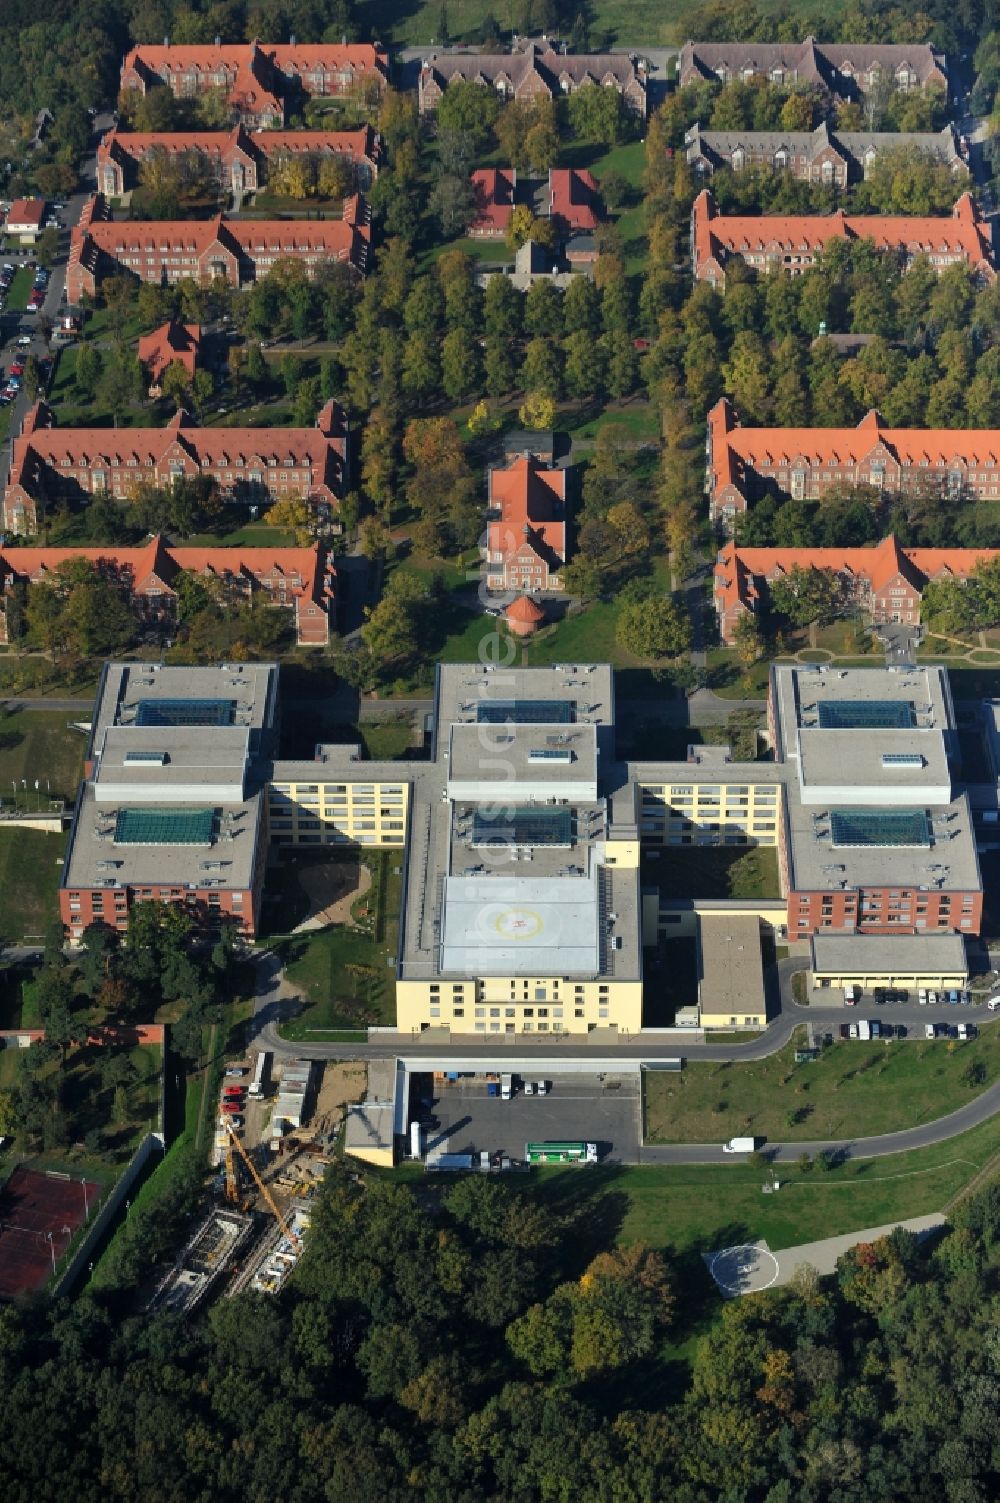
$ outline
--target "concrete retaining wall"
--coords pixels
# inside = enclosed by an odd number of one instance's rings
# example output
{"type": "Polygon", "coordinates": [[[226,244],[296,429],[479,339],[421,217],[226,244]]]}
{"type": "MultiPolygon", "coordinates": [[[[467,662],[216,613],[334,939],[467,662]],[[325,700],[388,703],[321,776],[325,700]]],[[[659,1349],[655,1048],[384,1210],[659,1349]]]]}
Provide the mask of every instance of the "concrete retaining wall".
{"type": "Polygon", "coordinates": [[[59,1276],[52,1293],[57,1297],[69,1291],[91,1258],[91,1254],[114,1220],[153,1153],[162,1152],[164,1145],[163,1132],[149,1133],[141,1143],[102,1207],[89,1223],[85,1236],[68,1264],[59,1276]]]}

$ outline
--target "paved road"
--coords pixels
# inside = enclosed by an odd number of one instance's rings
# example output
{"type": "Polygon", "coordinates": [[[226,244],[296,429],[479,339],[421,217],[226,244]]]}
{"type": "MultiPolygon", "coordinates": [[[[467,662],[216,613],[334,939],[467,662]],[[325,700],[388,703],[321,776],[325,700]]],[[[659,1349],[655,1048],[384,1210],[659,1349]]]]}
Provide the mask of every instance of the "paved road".
{"type": "MultiPolygon", "coordinates": [[[[104,132],[111,127],[114,118],[109,114],[100,114],[93,119],[91,139],[93,153],[83,162],[78,190],[63,200],[67,206],[61,215],[65,228],[60,234],[60,248],[56,262],[52,264],[44,302],[39,314],[23,312],[5,316],[3,320],[4,340],[1,354],[5,361],[13,355],[18,337],[23,334],[32,336],[32,344],[26,352],[41,358],[49,352],[49,346],[42,334],[43,321],[55,324],[63,307],[63,297],[71,228],[78,223],[84,206],[94,192],[96,181],[96,148],[104,132]]],[[[36,399],[37,393],[22,387],[12,407],[8,442],[3,446],[0,468],[5,486],[9,475],[13,442],[20,432],[26,414],[36,399]]],[[[15,259],[33,255],[29,249],[15,259]]]]}
{"type": "MultiPolygon", "coordinates": [[[[523,1037],[450,1043],[394,1034],[363,1042],[293,1043],[280,1037],[277,1025],[295,1016],[300,1006],[296,989],[285,981],[278,958],[268,951],[254,959],[258,976],[250,1045],[283,1056],[320,1060],[349,1058],[370,1059],[403,1055],[431,1060],[457,1053],[470,1059],[494,1062],[505,1052],[513,1057],[575,1060],[598,1059],[611,1053],[623,1063],[681,1057],[700,1062],[751,1062],[771,1055],[789,1042],[795,1028],[810,1021],[821,1032],[836,1031],[845,1019],[872,1018],[906,1024],[910,1038],[922,1037],[922,1023],[987,1018],[984,1005],[921,1007],[917,1002],[878,1007],[869,1001],[849,1010],[842,1005],[799,1007],[791,999],[791,976],[805,967],[804,957],[788,956],[777,963],[777,979],[781,1009],[765,1031],[743,1043],[705,1044],[696,1036],[689,1038],[623,1037],[610,1044],[606,1039],[589,1042],[566,1035],[528,1043],[523,1037]]],[[[766,1144],[763,1150],[770,1163],[793,1163],[803,1154],[834,1153],[841,1159],[872,1158],[933,1146],[978,1126],[1000,1111],[1000,1081],[948,1116],[896,1133],[846,1140],[818,1140],[766,1144]]],[[[691,1165],[740,1162],[717,1144],[640,1145],[636,1160],[642,1164],[691,1165]]]]}

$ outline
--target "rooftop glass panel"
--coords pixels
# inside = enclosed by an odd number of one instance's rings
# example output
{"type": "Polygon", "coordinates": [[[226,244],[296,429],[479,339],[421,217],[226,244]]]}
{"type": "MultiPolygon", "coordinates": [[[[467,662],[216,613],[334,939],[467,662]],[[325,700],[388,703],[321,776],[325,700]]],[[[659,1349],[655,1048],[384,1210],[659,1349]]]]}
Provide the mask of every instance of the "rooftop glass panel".
{"type": "Polygon", "coordinates": [[[217,811],[213,808],[174,808],[164,809],[140,807],[120,809],[117,814],[114,839],[117,844],[142,845],[210,845],[217,825],[217,811]]]}
{"type": "Polygon", "coordinates": [[[906,729],[914,726],[914,704],[909,701],[885,700],[819,700],[817,704],[820,727],[830,729],[906,729]]]}
{"type": "Polygon", "coordinates": [[[573,723],[575,704],[568,700],[484,700],[477,705],[477,723],[549,724],[553,723],[566,724],[573,723]]]}
{"type": "Polygon", "coordinates": [[[235,700],[229,699],[201,698],[164,699],[143,699],[138,702],[135,725],[139,727],[229,726],[234,723],[235,700]]]}
{"type": "Polygon", "coordinates": [[[930,825],[926,811],[919,809],[847,809],[834,811],[831,815],[832,844],[836,847],[928,847],[931,843],[930,825]]]}
{"type": "Polygon", "coordinates": [[[573,834],[573,811],[568,808],[537,808],[532,806],[507,808],[494,815],[478,812],[473,817],[472,845],[508,844],[523,846],[571,846],[573,834]]]}

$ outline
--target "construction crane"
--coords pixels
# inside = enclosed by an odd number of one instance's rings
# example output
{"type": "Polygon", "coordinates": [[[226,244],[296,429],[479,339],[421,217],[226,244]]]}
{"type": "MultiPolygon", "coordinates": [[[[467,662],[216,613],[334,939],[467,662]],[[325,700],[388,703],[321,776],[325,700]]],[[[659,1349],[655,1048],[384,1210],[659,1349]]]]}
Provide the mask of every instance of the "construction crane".
{"type": "Polygon", "coordinates": [[[233,1138],[227,1134],[224,1156],[225,1188],[225,1197],[226,1201],[242,1210],[248,1209],[241,1194],[240,1190],[233,1147],[233,1138]]]}
{"type": "Polygon", "coordinates": [[[259,1175],[250,1157],[246,1151],[232,1124],[227,1120],[225,1125],[228,1136],[226,1155],[226,1195],[230,1197],[230,1173],[232,1173],[232,1184],[236,1195],[235,1163],[232,1158],[233,1146],[237,1150],[267,1206],[297,1253],[301,1253],[302,1247],[301,1241],[291,1228],[267,1187],[259,1175]]]}

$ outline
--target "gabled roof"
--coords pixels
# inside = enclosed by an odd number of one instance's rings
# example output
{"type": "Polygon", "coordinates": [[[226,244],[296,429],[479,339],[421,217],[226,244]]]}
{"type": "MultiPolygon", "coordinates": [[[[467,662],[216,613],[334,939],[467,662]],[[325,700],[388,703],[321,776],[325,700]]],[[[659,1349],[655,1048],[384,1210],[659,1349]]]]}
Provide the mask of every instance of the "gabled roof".
{"type": "Polygon", "coordinates": [[[566,547],[565,490],[566,474],[564,470],[546,468],[534,456],[521,456],[505,468],[491,469],[489,506],[500,514],[488,523],[488,547],[490,552],[500,551],[506,559],[527,546],[552,567],[557,567],[565,559],[566,547]]]}
{"type": "Polygon", "coordinates": [[[971,467],[1000,466],[1000,430],[976,429],[906,429],[886,427],[878,413],[871,410],[855,428],[755,428],[739,426],[730,404],[721,400],[711,411],[713,465],[718,464],[724,450],[751,467],[791,465],[797,461],[849,464],[861,462],[881,443],[901,465],[943,467],[956,462],[971,467]]]}
{"type": "Polygon", "coordinates": [[[929,580],[942,576],[965,580],[979,565],[1000,559],[1000,550],[967,548],[939,549],[903,548],[892,534],[874,546],[847,548],[792,548],[740,547],[730,539],[717,555],[714,582],[715,600],[728,615],[740,607],[753,609],[761,593],[757,581],[788,574],[795,570],[830,570],[845,577],[864,581],[874,593],[901,578],[907,582],[919,596],[929,580]]]}
{"type": "Polygon", "coordinates": [[[720,262],[729,254],[805,253],[813,255],[833,240],[870,239],[877,248],[897,253],[960,256],[973,268],[992,275],[992,246],[969,193],[961,194],[950,216],[848,216],[839,210],[829,215],[720,215],[707,188],[698,195],[692,213],[695,272],[714,258],[720,262]]]}
{"type": "Polygon", "coordinates": [[[590,231],[595,229],[600,221],[600,201],[597,183],[588,169],[550,169],[549,176],[550,214],[554,217],[558,217],[574,230],[590,231]]]}
{"type": "Polygon", "coordinates": [[[138,340],[138,359],[146,369],[151,382],[155,383],[166,368],[175,361],[179,362],[192,376],[195,370],[201,342],[201,330],[198,324],[183,324],[172,320],[138,340]]]}
{"type": "Polygon", "coordinates": [[[45,207],[45,200],[41,198],[23,198],[13,201],[7,215],[7,224],[9,228],[18,225],[29,225],[40,228],[44,215],[45,207]]]}
{"type": "Polygon", "coordinates": [[[145,544],[133,547],[20,547],[0,552],[0,580],[9,581],[16,578],[33,579],[53,572],[63,563],[78,559],[129,569],[137,583],[153,575],[169,586],[180,570],[214,573],[220,577],[242,573],[258,577],[278,575],[302,579],[302,593],[313,595],[318,574],[320,549],[318,544],[305,547],[227,547],[205,548],[173,547],[156,534],[145,544]]]}
{"type": "Polygon", "coordinates": [[[320,411],[315,428],[199,428],[192,425],[186,413],[179,412],[165,428],[60,428],[54,425],[51,410],[39,402],[26,416],[20,436],[14,442],[9,488],[19,484],[32,495],[43,482],[44,468],[70,466],[134,471],[141,481],[143,469],[152,469],[178,447],[194,467],[226,465],[238,468],[292,465],[310,467],[313,487],[337,488],[346,454],[346,421],[342,409],[332,400],[320,411]]]}
{"type": "Polygon", "coordinates": [[[470,179],[474,196],[476,216],[469,227],[470,231],[482,233],[492,232],[499,234],[505,231],[513,213],[513,198],[516,176],[514,168],[480,168],[472,172],[470,179]]]}

